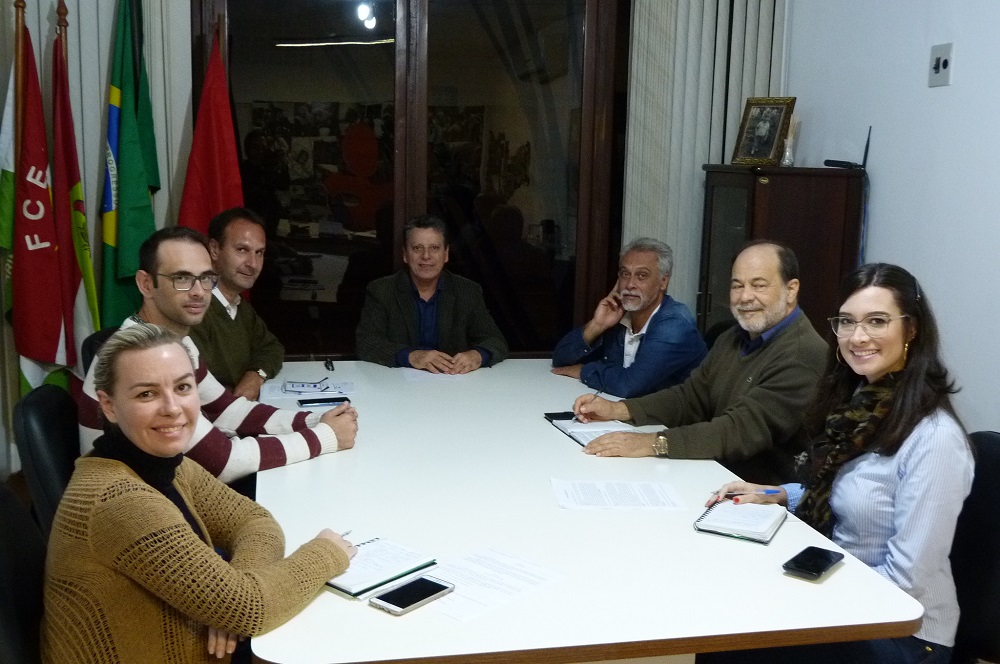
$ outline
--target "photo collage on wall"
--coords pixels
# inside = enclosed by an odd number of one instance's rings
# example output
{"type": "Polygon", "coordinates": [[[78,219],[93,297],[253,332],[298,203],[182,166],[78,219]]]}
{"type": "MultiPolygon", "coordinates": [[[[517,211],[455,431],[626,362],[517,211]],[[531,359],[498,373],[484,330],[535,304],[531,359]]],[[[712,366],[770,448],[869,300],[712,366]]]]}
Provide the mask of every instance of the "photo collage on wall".
{"type": "Polygon", "coordinates": [[[316,238],[342,235],[346,232],[370,232],[375,229],[375,214],[381,206],[392,204],[392,185],[393,105],[388,102],[359,103],[321,102],[259,102],[253,102],[250,132],[259,132],[264,144],[265,160],[272,170],[268,183],[280,205],[282,214],[277,222],[275,232],[278,237],[297,238],[316,238]]]}

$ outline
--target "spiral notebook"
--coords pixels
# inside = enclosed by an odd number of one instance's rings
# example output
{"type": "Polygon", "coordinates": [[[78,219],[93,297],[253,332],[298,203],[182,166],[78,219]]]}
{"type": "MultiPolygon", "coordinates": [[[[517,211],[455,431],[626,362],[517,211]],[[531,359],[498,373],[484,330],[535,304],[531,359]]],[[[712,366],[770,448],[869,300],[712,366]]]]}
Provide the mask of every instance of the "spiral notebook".
{"type": "Polygon", "coordinates": [[[326,585],[352,597],[356,597],[409,575],[432,566],[437,562],[434,557],[419,552],[384,538],[376,537],[365,541],[357,542],[358,553],[352,560],[346,572],[328,581],[326,585]]]}
{"type": "Polygon", "coordinates": [[[787,517],[787,509],[783,506],[775,504],[767,504],[747,503],[739,504],[726,500],[709,507],[693,524],[696,530],[767,544],[770,542],[787,517]]]}

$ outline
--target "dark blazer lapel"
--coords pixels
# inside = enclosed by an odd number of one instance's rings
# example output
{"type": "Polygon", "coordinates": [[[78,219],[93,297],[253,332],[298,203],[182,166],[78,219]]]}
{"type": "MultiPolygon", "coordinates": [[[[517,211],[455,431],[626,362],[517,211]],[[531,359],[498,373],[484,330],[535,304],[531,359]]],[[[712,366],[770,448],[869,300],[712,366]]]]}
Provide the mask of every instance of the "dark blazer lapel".
{"type": "Polygon", "coordinates": [[[450,273],[445,271],[441,273],[440,289],[441,287],[440,299],[438,303],[438,345],[440,350],[449,354],[454,354],[462,351],[465,341],[456,337],[458,332],[455,320],[457,304],[456,284],[450,273]]]}
{"type": "Polygon", "coordinates": [[[419,335],[417,329],[417,313],[412,291],[412,284],[405,268],[397,272],[395,296],[406,330],[409,345],[414,346],[419,343],[419,335]]]}

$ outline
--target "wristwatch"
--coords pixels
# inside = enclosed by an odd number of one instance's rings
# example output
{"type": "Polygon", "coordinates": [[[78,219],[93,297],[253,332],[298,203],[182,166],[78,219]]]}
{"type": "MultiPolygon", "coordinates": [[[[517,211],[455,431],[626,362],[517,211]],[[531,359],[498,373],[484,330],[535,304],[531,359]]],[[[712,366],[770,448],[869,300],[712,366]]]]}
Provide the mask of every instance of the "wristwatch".
{"type": "Polygon", "coordinates": [[[666,431],[660,431],[657,435],[652,445],[652,449],[655,456],[660,457],[667,457],[669,453],[669,446],[666,431]]]}
{"type": "Polygon", "coordinates": [[[256,372],[265,382],[268,378],[268,374],[262,369],[258,368],[256,372]]]}

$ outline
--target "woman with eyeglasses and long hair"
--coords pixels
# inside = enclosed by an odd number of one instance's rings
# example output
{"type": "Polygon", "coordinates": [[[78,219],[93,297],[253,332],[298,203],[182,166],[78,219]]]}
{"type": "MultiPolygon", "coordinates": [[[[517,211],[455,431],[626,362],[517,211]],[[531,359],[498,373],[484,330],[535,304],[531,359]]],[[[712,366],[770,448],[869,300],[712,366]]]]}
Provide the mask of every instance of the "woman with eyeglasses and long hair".
{"type": "Polygon", "coordinates": [[[937,325],[925,294],[912,274],[897,266],[878,262],[860,267],[843,281],[840,311],[829,320],[836,339],[813,407],[806,420],[816,435],[800,466],[803,483],[769,487],[737,481],[721,486],[716,496],[771,488],[780,490],[772,495],[751,494],[735,497],[733,502],[778,502],[922,603],[925,612],[920,630],[912,637],[699,655],[698,662],[769,662],[936,664],[950,662],[959,613],[949,555],[958,516],[971,487],[975,463],[969,441],[949,398],[956,390],[940,357],[937,325]]]}
{"type": "Polygon", "coordinates": [[[106,425],[92,452],[80,458],[54,518],[48,548],[42,640],[43,662],[129,663],[207,662],[230,658],[239,638],[263,634],[293,617],[318,595],[327,580],[345,570],[356,548],[327,528],[286,557],[282,529],[265,509],[239,494],[183,454],[193,434],[200,407],[193,364],[179,337],[165,328],[142,323],[122,329],[103,344],[95,364],[95,385],[106,425]]]}

